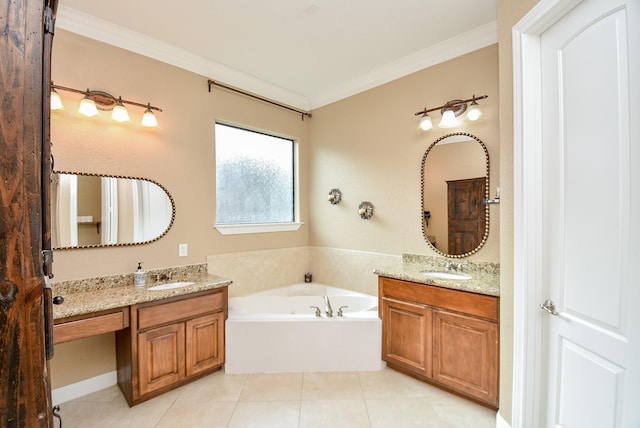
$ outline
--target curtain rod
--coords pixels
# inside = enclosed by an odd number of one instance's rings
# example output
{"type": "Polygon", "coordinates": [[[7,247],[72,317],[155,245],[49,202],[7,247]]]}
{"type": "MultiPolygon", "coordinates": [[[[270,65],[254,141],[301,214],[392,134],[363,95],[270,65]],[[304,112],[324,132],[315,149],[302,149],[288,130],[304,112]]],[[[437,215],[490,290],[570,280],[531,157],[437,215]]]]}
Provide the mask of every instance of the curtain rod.
{"type": "Polygon", "coordinates": [[[297,109],[284,104],[279,103],[252,93],[244,91],[240,89],[218,82],[208,78],[208,89],[210,93],[212,85],[218,86],[231,91],[253,98],[294,112],[295,112],[301,115],[302,120],[304,121],[305,116],[311,118],[312,114],[309,112],[297,109]]]}

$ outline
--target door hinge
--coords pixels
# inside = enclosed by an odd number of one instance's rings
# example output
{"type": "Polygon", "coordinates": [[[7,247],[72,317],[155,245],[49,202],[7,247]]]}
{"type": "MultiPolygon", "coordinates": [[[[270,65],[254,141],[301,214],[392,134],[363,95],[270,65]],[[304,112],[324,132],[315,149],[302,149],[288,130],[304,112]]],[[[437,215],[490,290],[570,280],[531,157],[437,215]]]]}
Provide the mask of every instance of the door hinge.
{"type": "Polygon", "coordinates": [[[43,264],[45,267],[49,265],[53,264],[53,251],[51,250],[42,250],[43,262],[43,264]]]}
{"type": "Polygon", "coordinates": [[[43,261],[43,275],[48,278],[50,278],[50,279],[54,277],[51,267],[53,263],[53,251],[51,250],[44,250],[42,251],[43,261]]]}
{"type": "Polygon", "coordinates": [[[52,34],[54,34],[55,21],[53,17],[53,11],[51,7],[47,6],[44,11],[44,29],[45,33],[52,34]]]}

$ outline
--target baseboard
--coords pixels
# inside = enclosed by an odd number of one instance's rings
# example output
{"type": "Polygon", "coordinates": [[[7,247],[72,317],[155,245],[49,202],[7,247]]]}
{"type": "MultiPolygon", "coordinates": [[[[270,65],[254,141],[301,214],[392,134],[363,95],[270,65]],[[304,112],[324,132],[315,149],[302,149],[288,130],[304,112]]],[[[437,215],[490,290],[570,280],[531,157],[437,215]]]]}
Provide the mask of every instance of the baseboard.
{"type": "Polygon", "coordinates": [[[496,428],[511,428],[511,425],[504,420],[499,411],[498,411],[496,415],[496,428]]]}
{"type": "Polygon", "coordinates": [[[103,374],[52,390],[52,402],[54,406],[101,390],[113,385],[117,384],[117,371],[112,371],[103,374]]]}

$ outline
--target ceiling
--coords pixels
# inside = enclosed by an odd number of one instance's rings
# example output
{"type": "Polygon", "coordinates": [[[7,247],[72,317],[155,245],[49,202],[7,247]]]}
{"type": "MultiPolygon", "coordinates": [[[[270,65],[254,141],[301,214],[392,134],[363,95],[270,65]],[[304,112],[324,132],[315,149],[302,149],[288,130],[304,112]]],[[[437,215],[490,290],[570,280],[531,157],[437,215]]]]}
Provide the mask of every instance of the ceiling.
{"type": "Polygon", "coordinates": [[[182,1],[134,0],[59,0],[57,27],[148,56],[222,82],[304,110],[316,108],[382,84],[446,60],[497,42],[496,17],[496,0],[188,0],[182,1]]]}

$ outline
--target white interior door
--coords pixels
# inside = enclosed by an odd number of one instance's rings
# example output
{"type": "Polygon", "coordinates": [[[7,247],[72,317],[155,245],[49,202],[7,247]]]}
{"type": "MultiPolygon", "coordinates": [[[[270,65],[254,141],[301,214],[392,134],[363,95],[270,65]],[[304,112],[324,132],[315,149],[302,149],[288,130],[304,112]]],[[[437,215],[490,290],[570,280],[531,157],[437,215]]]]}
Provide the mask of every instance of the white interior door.
{"type": "MultiPolygon", "coordinates": [[[[523,108],[515,115],[521,118],[522,147],[519,155],[522,168],[516,165],[516,191],[531,192],[520,196],[524,201],[516,206],[515,217],[524,216],[516,230],[535,240],[531,245],[516,237],[516,251],[532,256],[529,261],[519,255],[516,262],[516,279],[522,279],[521,286],[536,290],[522,293],[528,315],[518,315],[526,330],[540,330],[516,348],[516,367],[534,374],[522,376],[530,385],[514,388],[514,426],[579,427],[640,427],[640,216],[640,0],[586,0],[561,12],[562,17],[544,28],[530,23],[532,33],[538,32],[537,43],[530,43],[523,37],[523,45],[538,46],[537,68],[529,66],[533,79],[521,72],[522,86],[515,93],[523,96],[523,108]],[[547,299],[555,303],[534,313],[532,308],[547,299]],[[529,348],[534,356],[529,366],[523,352],[529,348]],[[537,123],[525,117],[529,105],[537,123]],[[533,159],[525,160],[526,152],[533,154],[533,159]],[[533,149],[527,144],[540,144],[533,149]],[[527,262],[536,266],[529,270],[527,262]]],[[[561,10],[562,2],[555,1],[553,6],[561,10]]]]}
{"type": "MultiPolygon", "coordinates": [[[[544,198],[542,225],[542,281],[548,285],[546,297],[555,302],[557,316],[552,309],[543,321],[548,356],[546,371],[546,425],[564,427],[609,427],[638,426],[637,407],[640,402],[640,356],[637,331],[640,327],[639,307],[630,303],[640,285],[640,271],[633,264],[640,261],[639,209],[640,180],[632,181],[632,168],[639,168],[640,132],[633,133],[630,112],[631,85],[640,85],[640,69],[630,69],[631,55],[640,55],[640,40],[630,39],[630,25],[640,25],[640,19],[630,23],[633,12],[621,1],[601,0],[582,3],[541,35],[543,150],[543,186],[544,198]]],[[[630,7],[637,13],[638,3],[630,7]]]]}

